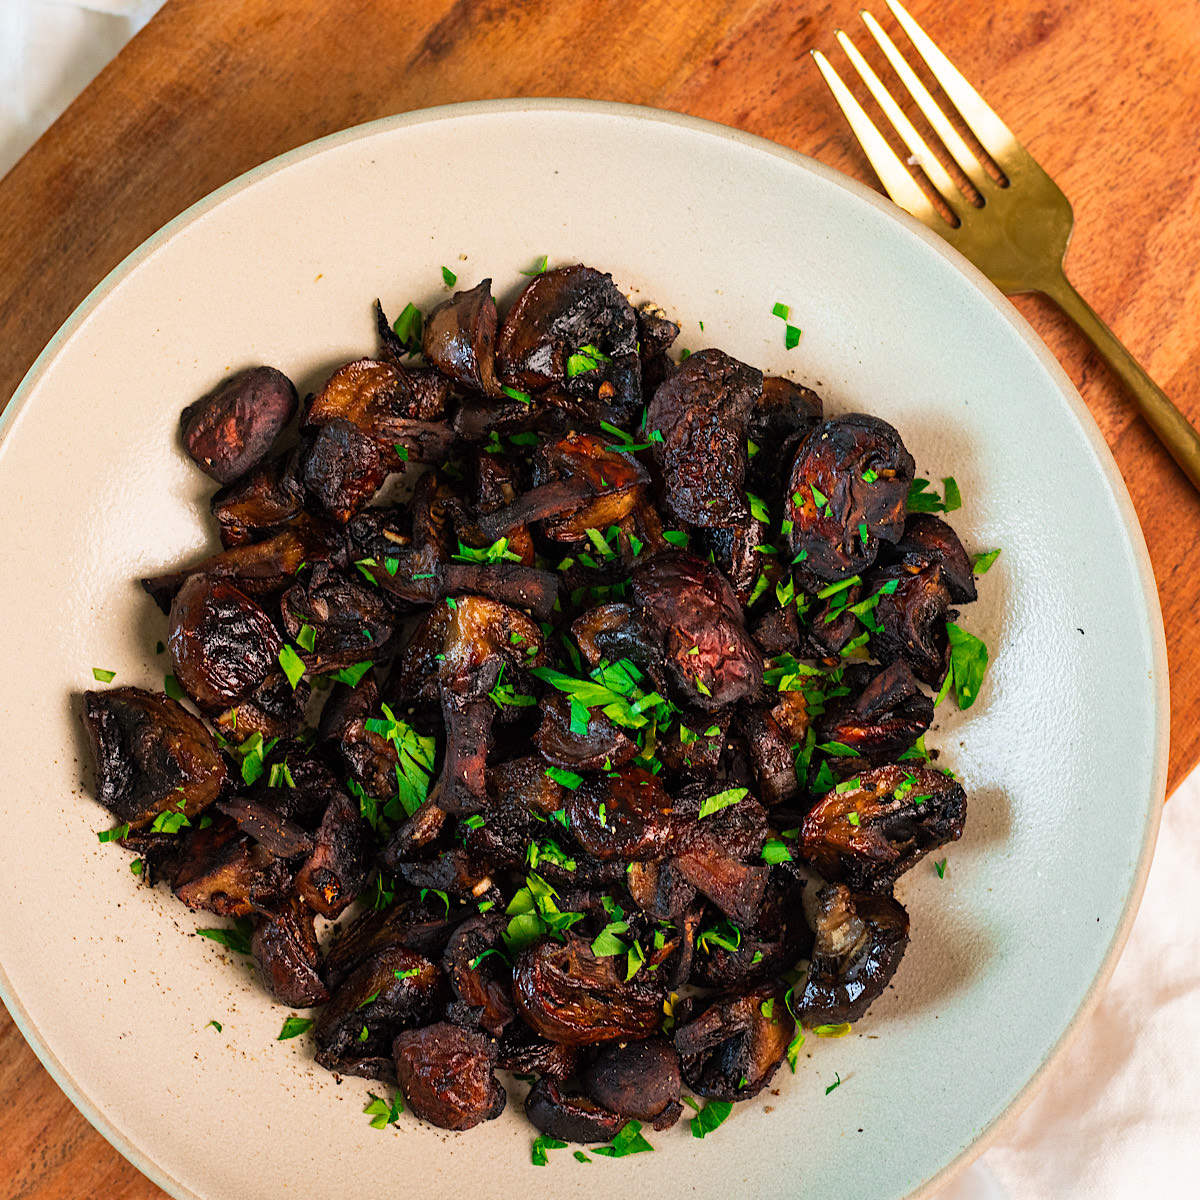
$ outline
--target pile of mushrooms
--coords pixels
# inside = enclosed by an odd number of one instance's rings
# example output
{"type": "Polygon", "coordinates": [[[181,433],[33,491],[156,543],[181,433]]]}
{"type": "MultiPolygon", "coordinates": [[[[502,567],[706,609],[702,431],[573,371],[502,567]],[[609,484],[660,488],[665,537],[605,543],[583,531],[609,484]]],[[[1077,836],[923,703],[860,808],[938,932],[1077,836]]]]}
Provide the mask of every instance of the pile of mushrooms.
{"type": "Polygon", "coordinates": [[[501,321],[487,280],[392,328],[377,303],[378,350],[341,367],[302,404],[290,380],[269,366],[240,372],[182,413],[183,447],[220,486],[210,504],[224,549],[202,561],[143,582],[165,614],[174,698],[129,686],[85,693],[82,714],[96,760],[96,798],[113,813],[145,883],[163,882],[190,908],[244,921],[260,982],[283,1006],[315,1010],[315,1060],[331,1071],[397,1084],[417,1118],[456,1131],[499,1116],[507,1100],[497,1069],[531,1080],[524,1110],[545,1138],[608,1143],[634,1122],[670,1127],[691,1097],[731,1103],[757,1096],[799,1046],[799,1027],[856,1021],[892,981],[908,940],[909,916],[892,891],[904,871],[963,833],[965,792],[922,743],[951,660],[947,625],[976,593],[971,561],[943,519],[908,509],[915,464],[894,427],[869,414],[826,415],[815,393],[710,349],[669,357],[680,327],[652,305],[636,311],[607,274],[579,264],[534,275],[501,321]],[[404,503],[378,496],[396,474],[409,476],[404,503]]]}

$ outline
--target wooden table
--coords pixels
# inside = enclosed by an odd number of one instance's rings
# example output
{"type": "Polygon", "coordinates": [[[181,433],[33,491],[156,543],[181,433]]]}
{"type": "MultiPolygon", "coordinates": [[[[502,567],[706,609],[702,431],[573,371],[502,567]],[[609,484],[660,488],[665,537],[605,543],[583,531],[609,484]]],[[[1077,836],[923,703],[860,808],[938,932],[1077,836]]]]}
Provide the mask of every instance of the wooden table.
{"type": "MultiPolygon", "coordinates": [[[[853,0],[809,4],[770,0],[322,0],[171,0],[0,184],[0,404],[7,400],[43,345],[94,285],[141,241],[187,206],[240,173],[313,138],[384,115],[454,101],[525,95],[601,97],[688,112],[777,140],[875,186],[874,178],[805,52],[812,46],[833,49],[833,27],[857,27],[853,0]]],[[[1073,201],[1079,227],[1068,265],[1077,286],[1194,422],[1200,422],[1200,7],[1198,0],[995,0],[909,0],[912,12],[1010,124],[1073,201]]],[[[1192,618],[1200,555],[1200,501],[1074,328],[1047,302],[1026,296],[1016,303],[1074,378],[1116,456],[1143,525],[1160,590],[1172,672],[1171,787],[1200,760],[1200,623],[1192,618]]],[[[0,1200],[108,1197],[143,1200],[164,1195],[119,1156],[67,1101],[0,1009],[0,1200]]]]}

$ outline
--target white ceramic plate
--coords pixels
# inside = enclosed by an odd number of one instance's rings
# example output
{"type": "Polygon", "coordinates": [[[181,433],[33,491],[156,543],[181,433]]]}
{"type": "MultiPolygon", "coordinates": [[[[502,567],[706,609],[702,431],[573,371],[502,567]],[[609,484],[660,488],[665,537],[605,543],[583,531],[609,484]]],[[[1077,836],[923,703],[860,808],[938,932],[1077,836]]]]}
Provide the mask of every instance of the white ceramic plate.
{"type": "Polygon", "coordinates": [[[141,1169],[176,1197],[239,1198],[487,1195],[800,1197],[884,1200],[917,1191],[954,1168],[1032,1085],[1112,967],[1139,898],[1163,798],[1168,720],[1166,661],[1156,591],[1137,521],[1106,447],[1067,378],[1000,293],[932,235],[865,188],[773,144],[693,119],[615,105],[556,101],[483,103],[406,115],[340,134],[270,162],[190,209],[130,257],[84,302],[40,358],[8,410],[0,454],[0,655],[6,682],[0,701],[0,994],[44,1063],[90,1120],[141,1169]],[[517,1085],[503,1118],[460,1136],[402,1118],[397,1129],[374,1131],[362,1113],[369,1084],[315,1069],[307,1039],[276,1041],[284,1014],[218,946],[187,934],[213,920],[136,884],[125,854],[94,836],[112,822],[91,799],[77,701],[97,666],[117,671],[117,683],[162,687],[164,623],[136,579],[197,557],[213,542],[203,511],[210,485],[178,449],[178,411],[229,371],[264,361],[284,369],[304,391],[375,344],[369,305],[379,295],[390,312],[443,297],[439,267],[449,265],[465,287],[490,274],[503,301],[539,256],[605,268],[638,299],[654,298],[683,322],[682,346],[710,345],[817,387],[833,410],[864,408],[896,424],[926,476],[956,475],[965,501],[953,521],[970,551],[1004,548],[963,623],[990,644],[994,666],[967,719],[943,710],[931,738],[968,786],[969,821],[940,881],[928,859],[900,882],[913,940],[892,988],[844,1040],[809,1039],[798,1067],[701,1143],[682,1125],[653,1138],[657,1153],[582,1165],[564,1150],[534,1169],[517,1085]],[[803,341],[786,352],[774,302],[790,304],[803,341]]]}

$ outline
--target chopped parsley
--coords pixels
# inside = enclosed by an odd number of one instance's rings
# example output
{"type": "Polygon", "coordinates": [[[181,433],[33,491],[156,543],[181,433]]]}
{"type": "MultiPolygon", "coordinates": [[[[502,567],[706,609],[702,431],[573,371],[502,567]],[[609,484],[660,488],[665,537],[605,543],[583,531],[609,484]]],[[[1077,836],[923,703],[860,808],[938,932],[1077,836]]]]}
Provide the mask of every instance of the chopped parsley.
{"type": "Polygon", "coordinates": [[[641,1133],[642,1125],[640,1121],[634,1119],[629,1121],[613,1139],[611,1145],[595,1147],[593,1153],[600,1156],[617,1158],[637,1153],[653,1151],[653,1147],[641,1133]]]}
{"type": "Polygon", "coordinates": [[[953,685],[958,706],[962,710],[969,708],[977,697],[989,660],[987,646],[979,639],[949,621],[946,626],[950,644],[950,667],[934,704],[940,703],[953,685]]]}
{"type": "Polygon", "coordinates": [[[387,1101],[377,1096],[372,1092],[368,1092],[370,1100],[363,1110],[363,1114],[371,1116],[370,1126],[375,1129],[383,1130],[390,1124],[396,1123],[400,1114],[403,1110],[403,1105],[401,1097],[398,1091],[390,1106],[387,1101]]]}
{"type": "Polygon", "coordinates": [[[197,929],[197,935],[214,941],[237,953],[247,955],[251,953],[250,939],[253,932],[253,922],[248,918],[238,918],[233,927],[223,928],[197,929]]]}
{"type": "Polygon", "coordinates": [[[410,302],[405,307],[393,325],[394,332],[410,353],[420,344],[422,332],[423,318],[421,311],[410,302]]]}
{"type": "Polygon", "coordinates": [[[293,690],[298,686],[306,670],[305,665],[293,647],[288,644],[284,644],[278,653],[278,661],[293,690]]]}
{"type": "MultiPolygon", "coordinates": [[[[399,757],[395,770],[397,782],[397,798],[406,815],[412,816],[428,796],[431,774],[434,767],[436,745],[434,737],[420,735],[408,724],[395,716],[387,703],[381,705],[382,718],[370,718],[365,723],[366,731],[378,734],[391,742],[399,757]]],[[[394,819],[400,814],[388,812],[385,805],[384,815],[394,819]]]]}
{"type": "Polygon", "coordinates": [[[611,357],[605,354],[594,345],[590,344],[583,344],[576,352],[569,355],[567,362],[567,375],[569,379],[584,373],[598,369],[602,363],[612,362],[611,357]]]}
{"type": "Polygon", "coordinates": [[[112,670],[108,670],[92,667],[93,678],[98,681],[108,683],[114,679],[116,672],[112,670]]]}
{"type": "Polygon", "coordinates": [[[802,332],[798,327],[794,326],[789,323],[785,327],[785,348],[789,350],[794,348],[798,345],[802,332]]]}
{"type": "Polygon", "coordinates": [[[349,667],[343,668],[331,673],[328,677],[334,681],[345,684],[353,688],[357,687],[363,677],[372,667],[373,663],[369,660],[354,664],[349,667]]]}
{"type": "Polygon", "coordinates": [[[732,805],[737,804],[749,794],[748,788],[733,788],[707,797],[701,802],[698,819],[701,819],[732,805]]]}
{"type": "Polygon", "coordinates": [[[176,678],[173,674],[167,674],[164,679],[164,690],[166,695],[171,699],[177,701],[181,701],[185,698],[185,694],[181,686],[176,678]]]}
{"type": "Polygon", "coordinates": [[[281,1031],[276,1040],[288,1040],[301,1035],[308,1031],[315,1023],[314,1019],[293,1017],[289,1017],[284,1021],[281,1031]]]}
{"type": "Polygon", "coordinates": [[[761,854],[762,859],[769,864],[775,864],[792,861],[792,856],[785,843],[778,839],[770,839],[764,844],[761,854]]]}
{"type": "Polygon", "coordinates": [[[445,286],[449,288],[454,286],[457,281],[457,275],[447,267],[441,266],[441,272],[445,286]]]}
{"type": "Polygon", "coordinates": [[[1000,547],[988,552],[975,555],[971,560],[973,573],[977,575],[981,575],[987,572],[1001,552],[1000,547]]]}
{"type": "Polygon", "coordinates": [[[947,862],[946,857],[934,863],[939,879],[944,879],[947,862]]]}
{"type": "Polygon", "coordinates": [[[100,843],[106,843],[123,839],[128,835],[130,828],[128,822],[114,828],[97,832],[97,836],[100,843]]]}
{"type": "Polygon", "coordinates": [[[731,1114],[733,1107],[730,1101],[710,1100],[701,1107],[692,1097],[684,1095],[679,1098],[698,1114],[689,1120],[693,1138],[702,1139],[717,1129],[731,1114]]]}
{"type": "Polygon", "coordinates": [[[548,259],[548,256],[544,255],[537,262],[531,270],[522,270],[520,273],[527,276],[536,276],[546,271],[548,259]]]}
{"type": "Polygon", "coordinates": [[[852,1028],[851,1024],[847,1022],[835,1024],[823,1024],[815,1027],[813,1031],[818,1037],[827,1038],[838,1038],[846,1036],[851,1032],[852,1028]]]}
{"type": "Polygon", "coordinates": [[[558,1139],[541,1135],[534,1140],[531,1152],[531,1165],[542,1166],[548,1165],[547,1150],[566,1148],[568,1143],[558,1139]]]}
{"type": "Polygon", "coordinates": [[[219,1033],[223,1031],[223,1027],[221,1023],[215,1020],[211,1020],[206,1024],[205,1028],[214,1027],[217,1031],[219,1033]]]}
{"type": "Polygon", "coordinates": [[[825,1093],[827,1095],[841,1085],[840,1075],[835,1071],[835,1082],[827,1087],[826,1086],[825,1093]]]}
{"type": "Polygon", "coordinates": [[[937,492],[931,489],[930,480],[917,477],[910,486],[907,501],[908,512],[923,512],[932,513],[953,511],[961,507],[961,495],[957,484],[953,477],[945,477],[943,481],[944,499],[938,496],[937,492]]]}
{"type": "Polygon", "coordinates": [[[778,301],[773,307],[772,311],[772,315],[786,322],[790,315],[790,307],[778,301]]]}
{"type": "Polygon", "coordinates": [[[530,394],[507,385],[503,385],[500,390],[510,398],[528,405],[532,403],[532,398],[530,394]]]}

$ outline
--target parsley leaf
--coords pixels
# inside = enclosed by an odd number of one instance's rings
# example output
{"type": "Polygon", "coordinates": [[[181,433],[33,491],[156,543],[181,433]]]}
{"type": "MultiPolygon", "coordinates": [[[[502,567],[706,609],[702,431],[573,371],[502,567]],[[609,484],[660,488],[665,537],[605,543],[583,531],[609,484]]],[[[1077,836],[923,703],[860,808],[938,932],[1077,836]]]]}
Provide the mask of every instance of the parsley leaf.
{"type": "Polygon", "coordinates": [[[548,1164],[546,1150],[566,1148],[567,1142],[558,1139],[542,1135],[535,1139],[531,1152],[531,1165],[543,1166],[548,1164]]]}
{"type": "Polygon", "coordinates": [[[297,687],[306,670],[304,663],[290,644],[284,644],[278,653],[278,661],[293,690],[297,687]]]}
{"type": "Polygon", "coordinates": [[[710,1100],[703,1107],[697,1110],[697,1115],[690,1120],[691,1131],[694,1138],[702,1139],[719,1127],[731,1114],[733,1106],[730,1101],[710,1100]]]}
{"type": "Polygon", "coordinates": [[[363,1110],[363,1114],[372,1116],[370,1124],[372,1128],[383,1130],[390,1124],[395,1123],[403,1109],[403,1105],[399,1091],[390,1106],[387,1101],[377,1096],[372,1092],[367,1092],[371,1100],[363,1110]]]}
{"type": "Polygon", "coordinates": [[[457,275],[448,268],[442,265],[441,270],[442,276],[446,287],[453,287],[457,281],[457,275]]]}
{"type": "Polygon", "coordinates": [[[606,1157],[618,1158],[637,1153],[653,1151],[654,1147],[649,1143],[641,1133],[642,1125],[640,1121],[634,1119],[629,1121],[613,1139],[611,1145],[593,1148],[594,1154],[606,1157]]]}
{"type": "Polygon", "coordinates": [[[108,683],[114,679],[116,672],[112,670],[108,670],[92,667],[93,678],[98,681],[108,683]]]}
{"type": "Polygon", "coordinates": [[[987,572],[1001,552],[1001,548],[997,548],[989,552],[975,555],[972,559],[972,570],[974,574],[981,575],[987,572]]]}
{"type": "Polygon", "coordinates": [[[196,930],[197,935],[214,941],[237,953],[245,955],[252,954],[250,941],[253,930],[253,922],[248,918],[238,918],[233,927],[201,929],[196,930]]]}
{"type": "Polygon", "coordinates": [[[747,788],[733,788],[707,797],[702,801],[697,819],[701,819],[724,808],[734,805],[747,796],[749,792],[747,788]]]}

